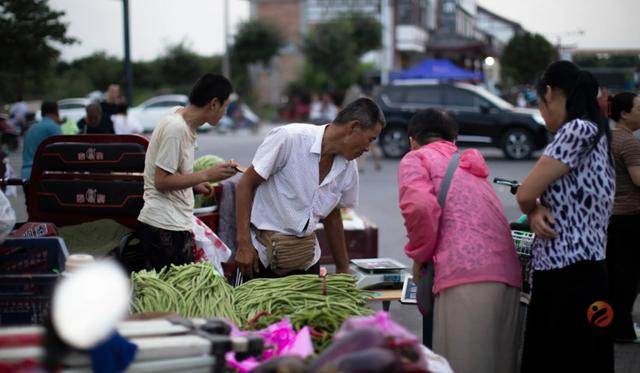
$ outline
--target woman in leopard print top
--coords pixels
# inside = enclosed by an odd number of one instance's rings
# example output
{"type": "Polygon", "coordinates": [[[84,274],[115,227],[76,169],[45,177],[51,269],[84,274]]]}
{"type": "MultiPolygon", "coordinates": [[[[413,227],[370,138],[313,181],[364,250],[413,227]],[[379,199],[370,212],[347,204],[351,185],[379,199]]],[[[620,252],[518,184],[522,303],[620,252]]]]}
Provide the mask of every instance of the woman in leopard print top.
{"type": "Polygon", "coordinates": [[[592,75],[568,61],[558,61],[548,67],[538,83],[539,108],[548,129],[555,137],[524,181],[518,192],[518,202],[523,212],[527,214],[536,238],[533,247],[533,274],[532,293],[526,326],[522,365],[522,373],[549,371],[568,372],[613,372],[613,348],[608,325],[611,321],[607,300],[607,279],[605,259],[608,220],[612,213],[615,188],[615,176],[610,150],[610,132],[607,119],[603,115],[597,101],[598,84],[592,75]]]}

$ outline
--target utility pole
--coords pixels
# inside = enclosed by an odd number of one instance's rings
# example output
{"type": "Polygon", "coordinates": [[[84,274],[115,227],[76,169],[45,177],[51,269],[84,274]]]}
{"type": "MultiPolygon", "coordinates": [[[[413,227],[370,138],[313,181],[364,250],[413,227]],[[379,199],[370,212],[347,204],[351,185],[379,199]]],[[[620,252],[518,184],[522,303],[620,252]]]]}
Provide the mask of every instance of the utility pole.
{"type": "Polygon", "coordinates": [[[228,0],[224,0],[224,24],[223,22],[224,28],[224,45],[225,49],[223,61],[223,75],[229,79],[231,78],[230,55],[228,37],[229,20],[228,7],[228,0]]]}
{"type": "Polygon", "coordinates": [[[130,43],[129,20],[129,0],[123,0],[124,31],[124,59],[125,81],[125,90],[127,105],[131,106],[133,102],[133,75],[131,62],[130,57],[130,43]]]}

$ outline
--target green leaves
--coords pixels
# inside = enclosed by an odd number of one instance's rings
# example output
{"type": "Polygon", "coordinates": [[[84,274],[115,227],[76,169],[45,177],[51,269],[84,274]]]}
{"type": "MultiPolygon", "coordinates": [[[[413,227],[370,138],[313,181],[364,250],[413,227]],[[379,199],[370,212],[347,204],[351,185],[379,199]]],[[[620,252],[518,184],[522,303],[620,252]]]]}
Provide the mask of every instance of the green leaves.
{"type": "Polygon", "coordinates": [[[558,54],[556,50],[542,35],[525,32],[513,37],[504,49],[501,59],[503,70],[505,77],[512,79],[515,84],[533,84],[539,77],[547,66],[558,58],[558,54]]]}
{"type": "Polygon", "coordinates": [[[302,48],[306,58],[306,64],[301,73],[300,78],[304,86],[318,90],[324,90],[345,89],[360,78],[361,70],[359,66],[359,59],[367,52],[378,49],[382,46],[382,25],[375,19],[365,15],[357,14],[350,14],[345,17],[332,20],[315,25],[311,28],[303,41],[302,48]]]}

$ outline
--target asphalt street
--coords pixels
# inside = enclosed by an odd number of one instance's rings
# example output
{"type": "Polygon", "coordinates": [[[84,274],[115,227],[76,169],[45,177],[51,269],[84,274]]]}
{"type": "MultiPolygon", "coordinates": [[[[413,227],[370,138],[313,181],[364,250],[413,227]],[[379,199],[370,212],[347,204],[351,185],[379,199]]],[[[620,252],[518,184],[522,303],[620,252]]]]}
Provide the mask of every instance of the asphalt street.
{"type": "MultiPolygon", "coordinates": [[[[398,160],[383,159],[381,171],[375,171],[371,157],[368,158],[365,171],[360,175],[360,200],[356,212],[377,225],[379,230],[379,257],[390,257],[410,266],[410,262],[403,252],[403,247],[406,242],[405,232],[398,204],[397,184],[396,175],[398,160]]],[[[249,166],[256,149],[272,126],[263,125],[257,133],[246,131],[219,133],[215,131],[198,134],[196,157],[206,154],[214,154],[226,159],[234,159],[243,166],[249,166]]],[[[491,171],[490,178],[499,177],[522,180],[533,166],[535,160],[521,161],[506,161],[498,149],[482,149],[491,171]]],[[[616,345],[616,372],[640,372],[640,344],[616,345]]],[[[390,311],[394,319],[421,337],[421,317],[415,306],[396,303],[391,306],[390,311]]],[[[515,198],[506,187],[496,185],[495,189],[504,207],[507,218],[511,221],[517,219],[520,215],[515,198]]],[[[23,197],[20,190],[18,196],[11,199],[17,214],[17,221],[26,221],[26,214],[23,197]]],[[[16,152],[11,157],[11,163],[19,173],[21,161],[21,152],[16,152]]],[[[640,300],[637,300],[634,312],[635,320],[640,323],[640,300]]],[[[373,304],[374,307],[380,308],[380,304],[373,304]]]]}

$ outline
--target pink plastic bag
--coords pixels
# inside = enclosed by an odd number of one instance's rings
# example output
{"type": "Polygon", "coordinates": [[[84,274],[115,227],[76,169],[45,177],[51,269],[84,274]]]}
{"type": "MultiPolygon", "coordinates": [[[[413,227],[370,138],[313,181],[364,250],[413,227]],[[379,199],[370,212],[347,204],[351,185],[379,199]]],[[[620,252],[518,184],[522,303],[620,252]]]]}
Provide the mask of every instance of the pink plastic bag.
{"type": "Polygon", "coordinates": [[[260,360],[252,357],[241,361],[235,360],[235,353],[230,352],[226,354],[226,358],[228,367],[236,369],[241,373],[248,372],[263,362],[275,357],[282,356],[297,356],[305,358],[314,352],[309,328],[305,327],[298,332],[295,331],[289,320],[285,318],[279,322],[275,323],[260,331],[254,332],[241,331],[235,326],[232,327],[231,336],[245,336],[249,334],[256,334],[260,336],[264,339],[265,350],[260,360]]]}

